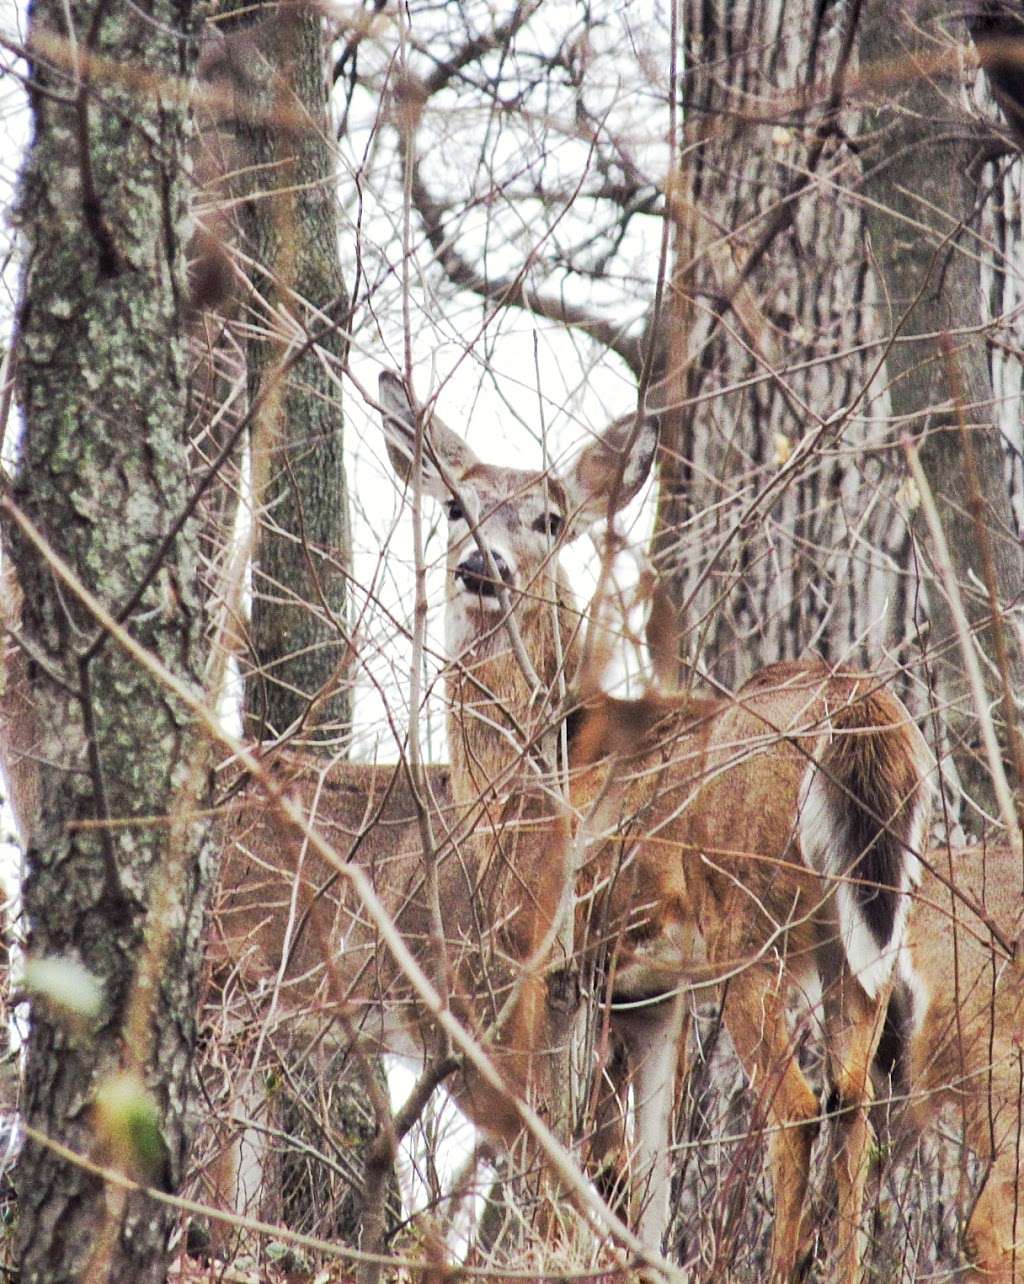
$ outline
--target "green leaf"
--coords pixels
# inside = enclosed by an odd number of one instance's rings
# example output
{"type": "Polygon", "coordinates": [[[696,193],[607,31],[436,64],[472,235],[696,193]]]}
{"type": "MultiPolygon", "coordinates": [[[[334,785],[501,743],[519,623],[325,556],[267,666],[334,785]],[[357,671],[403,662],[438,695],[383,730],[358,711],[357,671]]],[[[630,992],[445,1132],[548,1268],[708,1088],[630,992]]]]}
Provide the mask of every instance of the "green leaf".
{"type": "Polygon", "coordinates": [[[33,997],[43,998],[55,1006],[76,1016],[91,1020],[99,1017],[103,1004],[103,987],[101,981],[80,963],[70,958],[58,957],[29,959],[25,966],[25,988],[33,997]]]}
{"type": "Polygon", "coordinates": [[[168,1191],[172,1188],[171,1178],[170,1152],[161,1131],[159,1110],[153,1097],[136,1076],[119,1070],[107,1076],[100,1084],[95,1097],[95,1114],[97,1133],[115,1160],[140,1182],[168,1191]]]}

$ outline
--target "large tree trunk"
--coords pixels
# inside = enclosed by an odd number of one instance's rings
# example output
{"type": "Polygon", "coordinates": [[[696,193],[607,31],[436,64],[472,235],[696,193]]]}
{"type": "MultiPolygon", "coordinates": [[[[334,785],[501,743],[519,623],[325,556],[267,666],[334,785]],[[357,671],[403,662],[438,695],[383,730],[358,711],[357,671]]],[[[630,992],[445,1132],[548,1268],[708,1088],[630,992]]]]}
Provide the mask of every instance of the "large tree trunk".
{"type": "MultiPolygon", "coordinates": [[[[31,11],[34,135],[22,180],[20,208],[27,249],[19,319],[19,391],[26,424],[14,503],[85,588],[144,650],[180,678],[195,684],[201,669],[202,615],[195,596],[195,548],[189,525],[164,546],[188,498],[184,277],[186,94],[195,51],[190,4],[157,1],[144,13],[117,0],[107,7],[37,0],[31,11]]],[[[23,1117],[31,1129],[84,1155],[112,1160],[94,1129],[93,1104],[99,1084],[114,1070],[129,1069],[155,1094],[167,1156],[134,1172],[150,1184],[179,1182],[185,1150],[184,1110],[192,1062],[202,912],[209,878],[202,825],[189,820],[207,792],[204,756],[188,710],[108,633],[73,585],[60,578],[39,546],[16,522],[10,533],[25,597],[24,631],[32,646],[34,693],[41,721],[41,815],[28,852],[24,897],[31,958],[60,958],[84,965],[103,985],[96,1018],[72,1022],[41,998],[33,1004],[27,1050],[23,1117]]],[[[29,1137],[18,1167],[20,1279],[26,1284],[89,1280],[160,1281],[172,1213],[139,1194],[120,1201],[114,1189],[29,1137]]]]}
{"type": "MultiPolygon", "coordinates": [[[[947,3],[920,4],[897,15],[890,4],[867,3],[860,31],[862,73],[868,85],[877,76],[885,94],[868,113],[865,132],[874,142],[864,158],[870,249],[883,286],[878,331],[893,339],[886,351],[885,372],[889,405],[902,433],[913,436],[941,517],[956,582],[983,661],[987,696],[1000,732],[1002,758],[1012,771],[1015,758],[1002,708],[1004,668],[1009,692],[1019,693],[1024,680],[1018,637],[1003,618],[1004,611],[1020,605],[1024,591],[1024,563],[1005,473],[986,338],[986,246],[975,239],[985,194],[982,184],[983,145],[961,108],[961,75],[957,64],[939,56],[965,33],[947,3]],[[968,450],[973,453],[977,476],[972,475],[968,450]]],[[[957,633],[951,599],[929,531],[919,518],[919,533],[931,565],[927,584],[928,650],[952,752],[965,790],[990,816],[998,812],[957,633]]]]}
{"type": "Polygon", "coordinates": [[[665,416],[654,556],[680,621],[680,657],[733,688],[763,663],[815,653],[834,662],[878,664],[884,652],[896,660],[909,625],[910,591],[902,575],[909,547],[907,528],[892,502],[897,483],[875,426],[841,409],[857,406],[873,360],[866,341],[863,211],[847,194],[856,176],[856,160],[838,134],[832,135],[819,84],[841,79],[848,55],[844,17],[819,35],[816,69],[808,59],[818,5],[759,0],[710,5],[694,0],[684,6],[683,147],[675,203],[677,250],[676,297],[662,317],[669,397],[677,409],[665,416]]]}

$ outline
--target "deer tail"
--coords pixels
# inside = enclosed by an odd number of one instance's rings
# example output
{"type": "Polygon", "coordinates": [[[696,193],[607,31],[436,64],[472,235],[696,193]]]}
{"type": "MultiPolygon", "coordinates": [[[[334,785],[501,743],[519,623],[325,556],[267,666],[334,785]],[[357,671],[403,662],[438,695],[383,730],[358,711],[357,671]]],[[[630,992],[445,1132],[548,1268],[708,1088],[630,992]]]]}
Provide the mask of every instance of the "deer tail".
{"type": "Polygon", "coordinates": [[[927,779],[931,761],[926,745],[900,701],[882,689],[860,695],[831,715],[831,736],[817,761],[808,766],[801,792],[799,832],[804,861],[817,872],[835,879],[838,927],[847,961],[868,997],[875,998],[890,979],[904,943],[910,892],[920,879],[921,867],[917,857],[927,833],[931,795],[927,779]]]}

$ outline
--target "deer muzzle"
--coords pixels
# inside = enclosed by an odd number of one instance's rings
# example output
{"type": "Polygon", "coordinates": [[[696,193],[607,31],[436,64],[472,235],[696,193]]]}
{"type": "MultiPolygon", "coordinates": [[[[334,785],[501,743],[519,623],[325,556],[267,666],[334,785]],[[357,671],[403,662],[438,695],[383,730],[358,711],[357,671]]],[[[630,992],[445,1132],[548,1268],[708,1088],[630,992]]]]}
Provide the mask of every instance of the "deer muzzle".
{"type": "MultiPolygon", "coordinates": [[[[477,548],[455,567],[454,575],[457,581],[461,582],[464,590],[483,598],[497,599],[499,583],[493,577],[482,552],[477,548]]],[[[512,572],[506,561],[499,553],[492,551],[491,556],[493,563],[501,582],[507,586],[512,584],[512,572]]]]}

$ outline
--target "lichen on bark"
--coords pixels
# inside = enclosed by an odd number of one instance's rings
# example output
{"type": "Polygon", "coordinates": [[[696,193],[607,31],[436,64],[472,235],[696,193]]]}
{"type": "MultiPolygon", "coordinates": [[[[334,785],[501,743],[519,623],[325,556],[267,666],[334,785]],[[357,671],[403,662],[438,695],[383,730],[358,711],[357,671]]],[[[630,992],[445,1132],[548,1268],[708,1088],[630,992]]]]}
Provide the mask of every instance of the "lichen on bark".
{"type": "MultiPolygon", "coordinates": [[[[36,0],[30,11],[33,135],[20,182],[19,219],[25,250],[17,335],[19,396],[25,427],[13,496],[9,537],[25,596],[23,631],[33,645],[33,693],[40,716],[41,809],[28,854],[24,897],[31,953],[74,958],[101,980],[106,1002],[95,1028],[72,1030],[40,1003],[31,1014],[23,1113],[32,1128],[85,1155],[93,1152],[91,1105],[98,1080],[113,1067],[133,1062],[160,1104],[173,1181],[181,1176],[186,1140],[183,1110],[191,1064],[203,903],[210,875],[203,827],[160,820],[202,799],[205,775],[191,715],[108,634],[70,581],[62,580],[18,513],[131,638],[177,676],[196,684],[201,672],[202,614],[195,590],[197,554],[189,525],[162,548],[188,497],[184,237],[189,211],[183,154],[190,125],[185,91],[195,55],[192,5],[157,1],[144,12],[120,0],[101,7],[36,0]],[[147,911],[162,878],[173,879],[163,960],[141,1048],[125,1034],[124,1021],[150,924],[147,911]]],[[[100,1182],[31,1141],[19,1164],[19,1254],[22,1284],[79,1280],[87,1269],[141,1282],[164,1278],[169,1214],[139,1195],[115,1213],[100,1182]]]]}

